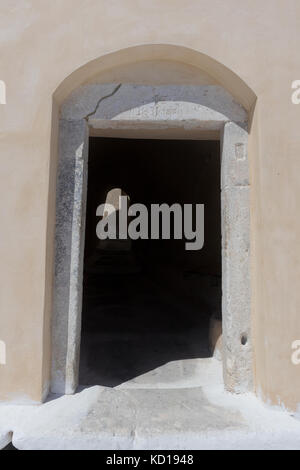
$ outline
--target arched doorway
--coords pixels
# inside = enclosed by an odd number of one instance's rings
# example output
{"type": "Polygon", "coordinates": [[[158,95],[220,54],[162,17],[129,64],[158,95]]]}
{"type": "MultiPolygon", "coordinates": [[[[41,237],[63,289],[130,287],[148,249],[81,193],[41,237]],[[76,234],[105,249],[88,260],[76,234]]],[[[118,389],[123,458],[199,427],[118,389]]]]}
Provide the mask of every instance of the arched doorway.
{"type": "Polygon", "coordinates": [[[248,137],[248,113],[227,91],[218,85],[200,86],[179,85],[161,86],[110,83],[105,85],[92,83],[76,89],[62,106],[59,128],[59,154],[56,225],[56,261],[54,296],[52,390],[61,393],[74,393],[78,385],[81,327],[82,292],[88,164],[89,137],[151,139],[161,139],[206,140],[220,141],[222,209],[222,274],[223,364],[225,385],[230,391],[241,392],[252,389],[252,347],[250,309],[250,243],[249,176],[247,147],[248,137]]]}

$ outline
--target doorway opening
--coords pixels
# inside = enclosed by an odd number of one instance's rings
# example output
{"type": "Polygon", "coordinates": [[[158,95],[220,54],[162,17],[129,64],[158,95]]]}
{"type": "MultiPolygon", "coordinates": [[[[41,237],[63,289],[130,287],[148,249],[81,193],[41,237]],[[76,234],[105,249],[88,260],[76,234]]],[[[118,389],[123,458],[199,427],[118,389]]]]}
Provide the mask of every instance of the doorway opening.
{"type": "Polygon", "coordinates": [[[115,387],[125,384],[132,386],[145,384],[192,385],[199,385],[199,361],[212,356],[210,340],[210,327],[212,317],[221,321],[221,296],[222,285],[220,155],[220,141],[126,139],[91,137],[89,145],[88,182],[84,264],[80,367],[79,383],[84,386],[97,385],[115,387]],[[140,203],[148,207],[152,204],[205,204],[205,241],[203,249],[198,251],[186,251],[185,240],[145,240],[100,242],[95,231],[99,218],[96,214],[98,206],[106,202],[114,190],[128,196],[131,204],[140,203]]]}
{"type": "MultiPolygon", "coordinates": [[[[78,386],[81,336],[84,349],[85,334],[81,335],[82,323],[82,301],[89,142],[93,148],[92,138],[126,138],[128,146],[131,139],[154,139],[159,143],[145,141],[134,166],[129,161],[137,151],[126,149],[124,141],[118,154],[119,162],[115,164],[123,170],[121,181],[116,181],[117,167],[111,181],[102,181],[109,191],[116,189],[125,193],[134,202],[143,203],[143,198],[169,204],[180,197],[188,204],[187,197],[197,197],[196,189],[208,183],[200,167],[188,172],[187,164],[192,146],[215,145],[218,149],[220,171],[214,173],[221,183],[221,219],[222,246],[219,267],[222,263],[222,321],[217,317],[216,325],[222,328],[222,356],[224,385],[227,390],[234,393],[243,393],[253,389],[250,264],[250,191],[248,149],[248,113],[226,90],[218,86],[147,86],[131,84],[95,84],[83,86],[74,91],[62,106],[59,123],[59,135],[56,204],[55,264],[52,330],[52,366],[51,389],[53,393],[74,394],[78,386]],[[130,167],[135,180],[126,187],[125,175],[129,173],[130,167]],[[171,147],[163,152],[159,149],[168,144],[162,140],[175,139],[171,147]],[[158,182],[152,183],[154,176],[165,174],[158,182]],[[194,140],[212,142],[203,144],[194,140]],[[201,173],[204,181],[200,184],[201,173]],[[188,141],[180,144],[180,139],[188,141]],[[182,193],[184,187],[187,195],[182,193]]],[[[199,253],[180,253],[180,242],[135,242],[131,249],[140,280],[147,272],[147,278],[172,298],[171,314],[166,322],[170,332],[172,318],[186,318],[189,304],[198,311],[216,311],[212,300],[220,298],[220,271],[206,271],[214,264],[195,265],[195,260],[204,256],[208,240],[216,236],[216,223],[210,222],[214,227],[205,238],[205,248],[199,253]],[[182,301],[185,308],[176,313],[182,301]],[[211,294],[214,289],[218,294],[211,294]]],[[[160,351],[157,360],[153,360],[153,334],[149,340],[151,356],[150,366],[141,354],[141,366],[124,364],[123,370],[127,370],[121,378],[109,377],[105,383],[122,384],[139,380],[152,371],[158,371],[161,363],[179,365],[183,371],[190,359],[172,361],[176,354],[163,360],[160,351]]],[[[106,160],[115,158],[111,149],[104,149],[104,139],[98,157],[100,169],[97,178],[99,188],[106,160]]],[[[214,341],[220,330],[212,323],[211,336],[214,341]]],[[[205,361],[191,359],[199,370],[205,361]]],[[[206,206],[206,233],[209,217],[214,217],[206,206]]],[[[201,152],[199,147],[195,161],[201,161],[201,152]]],[[[202,375],[195,372],[189,383],[194,384],[194,378],[202,375]]],[[[103,193],[103,202],[112,195],[103,193]]],[[[90,261],[87,257],[85,265],[89,269],[90,261]]],[[[93,172],[90,167],[90,188],[93,172]]],[[[141,302],[143,308],[150,303],[141,302]]],[[[87,382],[87,378],[83,377],[81,383],[87,382]]],[[[208,205],[203,198],[200,203],[208,205]]],[[[116,286],[125,285],[119,281],[116,286]]],[[[93,383],[101,382],[96,378],[93,383]]],[[[88,278],[85,274],[85,286],[88,278]]]]}

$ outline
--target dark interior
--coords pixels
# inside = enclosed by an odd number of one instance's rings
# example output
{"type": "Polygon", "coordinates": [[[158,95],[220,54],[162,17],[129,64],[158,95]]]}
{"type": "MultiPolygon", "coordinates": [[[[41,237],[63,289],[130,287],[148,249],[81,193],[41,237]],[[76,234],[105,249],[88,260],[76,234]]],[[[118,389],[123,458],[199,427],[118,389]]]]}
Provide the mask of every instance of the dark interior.
{"type": "Polygon", "coordinates": [[[80,378],[80,385],[99,385],[114,387],[172,361],[210,357],[208,338],[209,319],[212,314],[221,316],[221,225],[220,192],[220,143],[216,141],[181,141],[90,138],[89,169],[84,276],[80,378]],[[96,208],[106,201],[107,193],[113,188],[119,188],[130,197],[130,203],[142,203],[148,207],[153,203],[205,204],[205,245],[201,251],[185,251],[185,240],[139,240],[131,242],[130,249],[122,250],[117,245],[102,246],[96,235],[96,226],[100,219],[96,215],[96,208]]]}

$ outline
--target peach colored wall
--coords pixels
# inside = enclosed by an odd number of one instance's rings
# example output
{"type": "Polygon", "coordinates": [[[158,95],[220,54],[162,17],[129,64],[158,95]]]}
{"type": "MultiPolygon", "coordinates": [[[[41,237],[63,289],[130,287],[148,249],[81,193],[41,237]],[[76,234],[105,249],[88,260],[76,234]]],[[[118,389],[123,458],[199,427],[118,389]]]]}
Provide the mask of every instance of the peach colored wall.
{"type": "Polygon", "coordinates": [[[300,55],[297,49],[300,37],[300,0],[198,0],[109,0],[2,0],[0,8],[0,79],[5,81],[7,88],[7,105],[0,104],[1,206],[0,269],[0,339],[6,343],[7,364],[0,366],[0,400],[41,400],[49,382],[51,295],[54,214],[56,141],[58,105],[73,88],[94,78],[100,81],[122,77],[125,81],[149,78],[149,64],[134,64],[134,74],[130,64],[147,60],[156,61],[150,80],[171,80],[178,83],[194,83],[199,68],[204,70],[207,80],[221,82],[250,110],[257,96],[250,138],[250,150],[252,193],[252,310],[255,333],[255,360],[257,391],[266,400],[295,410],[300,403],[300,367],[291,364],[292,342],[300,337],[300,290],[298,286],[300,275],[300,224],[296,205],[300,198],[300,107],[291,103],[291,82],[300,78],[300,55]],[[250,87],[240,87],[238,77],[250,87]],[[167,59],[170,65],[161,65],[167,59]]]}

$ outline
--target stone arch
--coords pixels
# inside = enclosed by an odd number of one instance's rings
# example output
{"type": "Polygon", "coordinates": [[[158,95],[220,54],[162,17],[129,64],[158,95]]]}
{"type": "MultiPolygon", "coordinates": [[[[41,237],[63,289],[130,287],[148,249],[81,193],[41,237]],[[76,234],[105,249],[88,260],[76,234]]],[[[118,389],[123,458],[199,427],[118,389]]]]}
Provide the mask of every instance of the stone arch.
{"type": "MultiPolygon", "coordinates": [[[[179,45],[169,44],[144,44],[130,47],[109,53],[103,56],[96,58],[81,66],[62,81],[56,89],[53,95],[55,104],[58,108],[74,90],[85,84],[94,82],[96,78],[102,75],[109,70],[116,70],[123,66],[132,66],[139,63],[146,63],[149,61],[167,61],[183,65],[189,65],[197,69],[199,73],[203,72],[215,82],[220,85],[232,95],[250,114],[256,102],[257,97],[253,90],[248,86],[246,82],[233,71],[217,60],[199,51],[179,45]]],[[[179,84],[175,76],[172,80],[179,84]]]]}
{"type": "Polygon", "coordinates": [[[223,362],[225,384],[228,390],[239,393],[252,389],[253,383],[250,284],[250,209],[249,196],[250,190],[248,156],[247,150],[249,118],[255,102],[255,95],[246,84],[233,73],[212,59],[193,51],[171,46],[140,46],[98,59],[68,77],[54,95],[55,110],[59,113],[59,152],[57,188],[53,330],[52,375],[51,388],[54,393],[74,393],[78,384],[78,375],[81,325],[81,298],[87,175],[88,135],[111,136],[139,136],[143,138],[167,138],[171,135],[184,138],[219,138],[221,143],[222,172],[222,229],[223,285],[223,362]],[[92,78],[103,70],[129,60],[134,50],[136,57],[150,51],[152,59],[155,54],[161,59],[167,53],[169,58],[178,60],[183,55],[199,59],[206,74],[213,73],[217,82],[222,79],[225,84],[201,85],[163,85],[155,86],[132,83],[95,83],[92,78]],[[235,96],[229,92],[230,88],[235,88],[235,96]]]}

